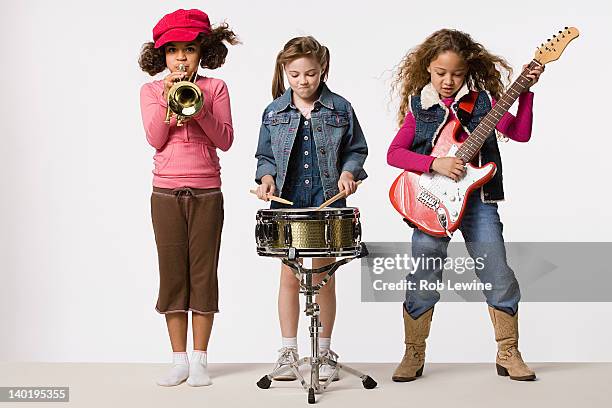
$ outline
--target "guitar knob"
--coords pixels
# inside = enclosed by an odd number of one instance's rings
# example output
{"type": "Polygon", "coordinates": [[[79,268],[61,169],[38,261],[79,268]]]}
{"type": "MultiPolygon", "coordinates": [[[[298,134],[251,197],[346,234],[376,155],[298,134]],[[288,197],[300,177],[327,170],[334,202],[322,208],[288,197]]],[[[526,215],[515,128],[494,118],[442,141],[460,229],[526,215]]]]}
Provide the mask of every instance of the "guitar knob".
{"type": "Polygon", "coordinates": [[[454,202],[456,198],[454,197],[456,196],[451,196],[450,199],[451,202],[454,202]]]}
{"type": "Polygon", "coordinates": [[[457,211],[453,211],[452,214],[455,218],[458,214],[457,211]]]}

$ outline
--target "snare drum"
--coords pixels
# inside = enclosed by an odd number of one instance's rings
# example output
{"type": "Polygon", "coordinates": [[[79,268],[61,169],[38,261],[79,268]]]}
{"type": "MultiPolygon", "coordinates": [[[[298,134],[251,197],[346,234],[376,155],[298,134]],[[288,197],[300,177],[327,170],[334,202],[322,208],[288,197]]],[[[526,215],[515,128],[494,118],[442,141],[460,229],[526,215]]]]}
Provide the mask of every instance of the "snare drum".
{"type": "Polygon", "coordinates": [[[299,257],[345,257],[356,256],[360,254],[361,227],[359,209],[350,207],[348,208],[326,208],[318,211],[313,208],[293,209],[262,209],[257,212],[255,233],[257,245],[258,255],[287,258],[292,256],[299,257]]]}

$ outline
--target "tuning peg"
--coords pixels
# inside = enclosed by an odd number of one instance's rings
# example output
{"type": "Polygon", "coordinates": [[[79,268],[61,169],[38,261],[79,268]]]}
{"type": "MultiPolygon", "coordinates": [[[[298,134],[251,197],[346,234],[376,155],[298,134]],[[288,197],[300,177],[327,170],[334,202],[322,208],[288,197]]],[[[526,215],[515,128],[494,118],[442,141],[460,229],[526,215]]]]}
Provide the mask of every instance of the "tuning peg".
{"type": "Polygon", "coordinates": [[[563,33],[561,32],[563,31],[559,31],[559,34],[563,33]]]}
{"type": "Polygon", "coordinates": [[[566,26],[565,29],[567,30],[569,27],[566,26]]]}

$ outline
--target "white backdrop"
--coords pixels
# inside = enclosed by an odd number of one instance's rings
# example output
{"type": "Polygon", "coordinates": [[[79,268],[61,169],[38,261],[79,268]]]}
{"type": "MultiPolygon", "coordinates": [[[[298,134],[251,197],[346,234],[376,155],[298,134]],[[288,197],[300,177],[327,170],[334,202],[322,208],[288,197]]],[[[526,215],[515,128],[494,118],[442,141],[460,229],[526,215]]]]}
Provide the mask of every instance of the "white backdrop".
{"type": "MultiPolygon", "coordinates": [[[[499,206],[507,241],[609,241],[612,222],[609,212],[609,168],[612,139],[601,127],[607,117],[611,51],[608,28],[612,15],[612,6],[594,0],[566,3],[559,1],[470,2],[312,1],[301,3],[282,1],[133,1],[78,2],[33,0],[3,4],[0,26],[3,42],[0,109],[2,146],[0,220],[0,361],[168,362],[170,347],[163,317],[154,311],[158,282],[157,261],[149,210],[153,148],[146,143],[139,110],[139,87],[150,78],[137,67],[140,45],[150,39],[152,26],[162,15],[177,8],[202,7],[215,23],[226,19],[245,44],[231,48],[225,66],[207,75],[223,78],[230,88],[236,141],[228,153],[220,153],[226,216],[220,263],[220,305],[210,346],[210,362],[272,362],[280,343],[276,309],[279,262],[256,256],[254,240],[254,215],[263,204],[246,192],[254,186],[255,153],[261,112],[270,100],[270,84],[276,52],[292,36],[311,34],[331,49],[330,88],[353,102],[371,150],[366,165],[370,177],[348,203],[361,208],[365,241],[410,241],[410,231],[388,203],[387,190],[398,171],[386,165],[386,150],[396,131],[394,104],[389,102],[389,73],[407,51],[436,29],[450,27],[467,31],[492,51],[504,56],[517,69],[532,58],[535,47],[567,24],[581,28],[581,37],[572,43],[558,62],[551,63],[536,88],[533,140],[526,144],[502,144],[507,201],[499,206]]],[[[524,303],[521,307],[521,347],[528,361],[612,361],[610,304],[524,303]]],[[[338,311],[333,346],[344,361],[398,362],[404,346],[400,304],[361,303],[358,261],[338,270],[338,311]]],[[[464,362],[493,361],[495,345],[485,304],[445,303],[437,307],[428,349],[429,362],[464,362]]],[[[302,317],[299,336],[302,350],[307,351],[306,319],[302,317]]]]}

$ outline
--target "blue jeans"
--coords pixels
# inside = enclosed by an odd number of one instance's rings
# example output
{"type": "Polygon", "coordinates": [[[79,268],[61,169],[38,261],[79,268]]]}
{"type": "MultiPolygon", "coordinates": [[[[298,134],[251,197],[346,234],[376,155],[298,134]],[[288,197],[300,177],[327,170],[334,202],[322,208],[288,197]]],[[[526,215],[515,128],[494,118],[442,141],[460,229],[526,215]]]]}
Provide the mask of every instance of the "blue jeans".
{"type": "MultiPolygon", "coordinates": [[[[476,275],[482,283],[491,283],[492,290],[483,290],[487,303],[491,306],[512,315],[517,312],[520,295],[519,285],[512,270],[507,263],[506,254],[502,233],[503,227],[495,203],[483,203],[480,198],[480,190],[476,190],[470,197],[459,229],[463,234],[468,252],[473,259],[483,258],[483,268],[475,268],[476,275]]],[[[447,255],[447,249],[450,238],[446,237],[434,237],[414,228],[412,239],[412,254],[413,258],[423,257],[436,258],[436,261],[416,268],[415,273],[407,275],[407,281],[413,281],[416,289],[406,291],[406,299],[404,306],[409,314],[415,319],[435,305],[440,300],[440,293],[435,290],[421,290],[419,285],[421,280],[432,282],[442,281],[443,268],[437,267],[443,265],[447,255]]]]}

